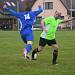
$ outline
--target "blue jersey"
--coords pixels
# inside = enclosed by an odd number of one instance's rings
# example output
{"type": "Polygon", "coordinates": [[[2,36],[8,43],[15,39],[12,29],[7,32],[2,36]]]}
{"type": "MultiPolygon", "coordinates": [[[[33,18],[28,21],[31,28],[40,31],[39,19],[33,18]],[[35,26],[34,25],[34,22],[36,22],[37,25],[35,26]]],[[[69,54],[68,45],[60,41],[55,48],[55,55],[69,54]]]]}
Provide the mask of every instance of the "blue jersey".
{"type": "Polygon", "coordinates": [[[19,19],[20,25],[20,29],[21,31],[27,28],[32,28],[32,24],[33,25],[37,15],[41,13],[43,11],[42,7],[39,6],[37,11],[33,11],[23,12],[17,12],[9,8],[5,8],[6,11],[11,13],[10,14],[10,15],[15,16],[19,19]]]}

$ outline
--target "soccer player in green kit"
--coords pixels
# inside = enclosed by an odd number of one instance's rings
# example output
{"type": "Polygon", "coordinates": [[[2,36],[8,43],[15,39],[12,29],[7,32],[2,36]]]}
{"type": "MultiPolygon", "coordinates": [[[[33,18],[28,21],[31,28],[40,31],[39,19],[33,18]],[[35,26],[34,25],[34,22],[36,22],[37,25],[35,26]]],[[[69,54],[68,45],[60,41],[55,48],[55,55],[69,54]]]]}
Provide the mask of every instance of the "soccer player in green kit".
{"type": "Polygon", "coordinates": [[[42,51],[46,44],[49,46],[51,46],[53,49],[53,57],[52,64],[56,65],[57,64],[58,50],[58,45],[55,39],[55,35],[57,28],[60,23],[67,22],[72,20],[75,18],[71,18],[67,20],[61,20],[61,16],[60,12],[56,11],[54,15],[55,16],[50,16],[41,21],[41,24],[43,31],[41,34],[39,42],[39,46],[35,49],[33,50],[32,55],[32,60],[36,59],[37,52],[38,52],[42,51]]]}

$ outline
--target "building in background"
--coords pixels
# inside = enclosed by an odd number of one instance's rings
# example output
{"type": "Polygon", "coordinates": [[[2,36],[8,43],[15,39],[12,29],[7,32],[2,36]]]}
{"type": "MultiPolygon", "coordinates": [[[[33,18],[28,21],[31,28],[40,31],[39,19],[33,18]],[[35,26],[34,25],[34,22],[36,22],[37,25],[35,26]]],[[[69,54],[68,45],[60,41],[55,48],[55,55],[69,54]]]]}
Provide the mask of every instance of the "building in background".
{"type": "Polygon", "coordinates": [[[15,7],[13,6],[11,7],[10,5],[10,9],[11,8],[18,12],[20,11],[21,12],[26,11],[24,10],[28,7],[32,7],[34,3],[36,0],[25,0],[22,2],[19,0],[0,0],[0,11],[2,11],[6,14],[5,15],[1,15],[0,13],[0,29],[5,30],[18,30],[19,29],[19,25],[17,24],[19,24],[16,18],[17,17],[9,16],[8,15],[9,13],[8,12],[4,12],[2,6],[3,8],[4,2],[11,2],[9,3],[14,2],[16,6],[15,7]]]}
{"type": "MultiPolygon", "coordinates": [[[[57,11],[61,12],[62,16],[62,18],[66,19],[67,17],[68,19],[70,14],[70,17],[75,17],[75,0],[37,0],[33,7],[33,9],[37,9],[36,8],[39,4],[42,5],[42,6],[44,10],[44,12],[38,16],[37,20],[41,20],[40,19],[41,17],[44,18],[48,16],[53,16],[55,11],[57,10],[57,11]],[[65,16],[65,17],[64,18],[64,16],[65,16]]],[[[66,23],[63,25],[62,25],[58,27],[62,29],[63,28],[67,28],[73,30],[71,29],[75,28],[75,20],[73,21],[69,21],[71,22],[66,23]]],[[[37,21],[37,22],[38,22],[39,21],[37,21]]]]}
{"type": "Polygon", "coordinates": [[[72,16],[75,17],[75,0],[61,0],[61,1],[68,9],[71,15],[71,11],[72,12],[72,16]]]}
{"type": "MultiPolygon", "coordinates": [[[[36,10],[37,6],[40,5],[42,6],[44,11],[43,10],[43,14],[42,12],[37,18],[37,22],[36,20],[37,25],[34,26],[36,27],[40,27],[39,23],[40,23],[41,18],[45,18],[49,16],[54,16],[55,11],[57,11],[61,12],[62,16],[62,18],[67,18],[68,18],[67,14],[68,16],[68,10],[65,5],[60,1],[62,0],[37,0],[33,6],[32,9],[35,10],[36,10]],[[66,17],[64,17],[64,16],[65,16],[66,17]]],[[[63,26],[64,26],[64,25],[63,24],[63,26]]]]}
{"type": "MultiPolygon", "coordinates": [[[[74,16],[75,15],[74,10],[75,12],[74,8],[75,10],[75,3],[74,5],[75,1],[75,0],[26,0],[23,2],[22,2],[19,0],[4,0],[5,1],[10,1],[8,2],[13,1],[16,5],[16,7],[12,7],[14,10],[19,11],[25,11],[26,7],[30,7],[33,9],[31,10],[36,10],[39,4],[40,5],[43,7],[44,11],[38,16],[36,20],[37,20],[35,24],[34,23],[34,27],[40,27],[40,22],[42,18],[45,18],[49,16],[54,16],[54,13],[56,10],[62,13],[62,18],[68,18],[67,14],[68,16],[68,14],[74,16]],[[72,1],[74,2],[71,2],[72,1]]],[[[5,29],[7,25],[8,29],[10,29],[17,30],[19,25],[17,24],[19,24],[16,18],[11,16],[10,17],[5,15],[5,16],[0,15],[0,26],[2,26],[2,23],[5,27],[5,29]]],[[[64,26],[73,26],[69,23],[68,23],[64,26]]],[[[1,6],[1,1],[0,3],[1,6]]],[[[2,2],[4,1],[2,0],[2,2]]]]}
{"type": "MultiPolygon", "coordinates": [[[[68,13],[69,13],[71,17],[75,17],[75,0],[61,0],[62,3],[67,7],[68,11],[68,13]]],[[[74,20],[70,22],[69,22],[67,26],[68,27],[72,30],[74,27],[75,29],[75,20],[74,20]]]]}
{"type": "Polygon", "coordinates": [[[33,6],[33,11],[35,8],[35,11],[38,5],[42,5],[42,6],[44,10],[44,12],[38,16],[42,16],[44,18],[48,16],[54,16],[54,14],[56,10],[62,13],[62,17],[63,16],[67,15],[67,10],[68,10],[63,4],[60,0],[37,0],[33,6]]]}

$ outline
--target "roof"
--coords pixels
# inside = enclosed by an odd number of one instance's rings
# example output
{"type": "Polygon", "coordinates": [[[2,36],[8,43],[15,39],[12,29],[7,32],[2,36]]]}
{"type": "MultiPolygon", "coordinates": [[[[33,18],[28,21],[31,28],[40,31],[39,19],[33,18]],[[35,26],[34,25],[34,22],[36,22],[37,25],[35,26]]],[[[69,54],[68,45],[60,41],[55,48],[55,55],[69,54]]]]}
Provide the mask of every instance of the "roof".
{"type": "Polygon", "coordinates": [[[64,4],[63,0],[60,0],[66,9],[68,10],[68,7],[64,4]]]}
{"type": "Polygon", "coordinates": [[[75,17],[75,0],[59,0],[69,9],[67,10],[72,11],[72,16],[75,17]],[[72,7],[71,5],[72,3],[72,7]],[[71,1],[72,1],[72,2],[71,3],[71,1]],[[72,9],[71,10],[71,8],[72,8],[72,9]]]}
{"type": "Polygon", "coordinates": [[[3,6],[4,1],[6,1],[11,2],[11,1],[15,3],[16,5],[16,7],[10,7],[12,8],[16,10],[17,10],[17,3],[19,6],[19,11],[26,11],[24,10],[28,7],[32,8],[33,4],[37,1],[35,0],[24,0],[24,2],[22,2],[19,0],[0,0],[0,7],[2,3],[3,6]]]}
{"type": "Polygon", "coordinates": [[[71,1],[72,1],[72,8],[75,9],[75,0],[63,0],[59,0],[69,9],[71,9],[71,1]]]}

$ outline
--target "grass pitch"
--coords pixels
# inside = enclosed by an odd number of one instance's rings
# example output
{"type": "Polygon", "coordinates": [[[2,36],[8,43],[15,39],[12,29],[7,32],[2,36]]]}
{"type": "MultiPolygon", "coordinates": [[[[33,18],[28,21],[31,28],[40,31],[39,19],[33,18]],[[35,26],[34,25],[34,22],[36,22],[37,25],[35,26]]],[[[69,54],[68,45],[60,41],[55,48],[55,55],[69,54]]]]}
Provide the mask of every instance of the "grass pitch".
{"type": "MultiPolygon", "coordinates": [[[[44,48],[44,52],[43,50],[40,54],[39,52],[38,59],[39,60],[33,61],[26,61],[22,59],[22,54],[24,46],[24,44],[21,39],[20,35],[18,31],[0,31],[0,75],[75,75],[75,31],[57,31],[56,36],[57,41],[59,45],[59,55],[58,59],[59,61],[59,65],[54,66],[53,64],[52,66],[52,50],[53,52],[52,48],[51,48],[47,46],[44,48]]],[[[33,48],[36,48],[38,44],[39,38],[41,31],[36,31],[34,32],[35,38],[33,45],[33,48]]]]}

